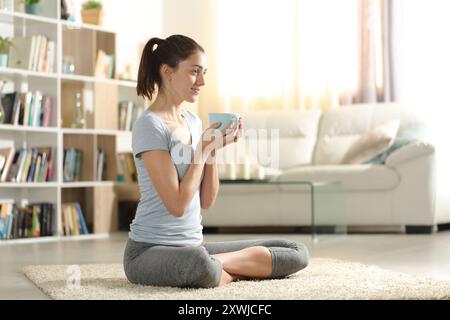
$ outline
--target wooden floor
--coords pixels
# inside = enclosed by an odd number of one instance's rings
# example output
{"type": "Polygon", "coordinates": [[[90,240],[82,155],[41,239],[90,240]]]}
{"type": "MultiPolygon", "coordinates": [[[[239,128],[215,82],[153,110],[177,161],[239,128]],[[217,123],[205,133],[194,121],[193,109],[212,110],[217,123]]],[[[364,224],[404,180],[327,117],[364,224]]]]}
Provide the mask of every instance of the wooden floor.
{"type": "MultiPolygon", "coordinates": [[[[310,251],[311,257],[324,257],[335,258],[358,262],[407,273],[425,275],[440,279],[450,280],[450,231],[442,231],[429,235],[383,234],[352,234],[337,238],[321,237],[318,242],[313,242],[310,235],[302,234],[205,234],[205,241],[221,241],[245,239],[267,239],[280,238],[292,240],[306,244],[310,251]]],[[[75,264],[98,263],[121,263],[125,244],[127,237],[127,233],[116,233],[105,239],[71,241],[49,242],[30,244],[12,244],[0,245],[0,299],[47,299],[47,297],[25,277],[22,271],[22,266],[38,264],[75,264]]]]}

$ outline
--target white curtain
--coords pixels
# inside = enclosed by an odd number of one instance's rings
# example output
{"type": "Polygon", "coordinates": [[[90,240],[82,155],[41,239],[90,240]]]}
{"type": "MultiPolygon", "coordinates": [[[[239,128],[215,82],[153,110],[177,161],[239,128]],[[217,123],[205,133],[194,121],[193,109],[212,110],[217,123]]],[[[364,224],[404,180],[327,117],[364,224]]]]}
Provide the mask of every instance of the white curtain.
{"type": "Polygon", "coordinates": [[[400,60],[399,55],[401,51],[402,37],[401,32],[402,10],[402,0],[360,0],[358,3],[358,19],[359,23],[358,30],[359,49],[358,70],[358,88],[356,96],[356,102],[384,102],[395,101],[397,97],[397,90],[400,74],[400,60]]]}

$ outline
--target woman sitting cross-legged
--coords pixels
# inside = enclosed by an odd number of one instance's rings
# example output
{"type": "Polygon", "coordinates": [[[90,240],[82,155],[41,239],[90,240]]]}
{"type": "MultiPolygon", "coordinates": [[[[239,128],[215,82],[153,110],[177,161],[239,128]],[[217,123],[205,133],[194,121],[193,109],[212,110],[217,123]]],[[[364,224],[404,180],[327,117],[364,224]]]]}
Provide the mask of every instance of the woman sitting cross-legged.
{"type": "Polygon", "coordinates": [[[201,46],[186,36],[174,35],[165,39],[153,38],[148,41],[144,49],[139,67],[137,93],[151,100],[158,88],[155,100],[134,123],[132,133],[132,149],[137,171],[141,196],[135,217],[130,227],[129,237],[124,254],[124,270],[129,282],[145,285],[203,288],[217,287],[240,279],[259,279],[282,278],[305,268],[308,263],[308,251],[305,245],[286,240],[256,240],[217,242],[204,242],[201,221],[201,208],[208,209],[213,205],[219,191],[219,181],[215,155],[217,150],[237,141],[243,134],[242,118],[236,124],[230,123],[222,131],[217,130],[222,123],[214,123],[203,132],[200,117],[180,107],[185,102],[195,102],[205,81],[206,65],[206,55],[201,46]]]}

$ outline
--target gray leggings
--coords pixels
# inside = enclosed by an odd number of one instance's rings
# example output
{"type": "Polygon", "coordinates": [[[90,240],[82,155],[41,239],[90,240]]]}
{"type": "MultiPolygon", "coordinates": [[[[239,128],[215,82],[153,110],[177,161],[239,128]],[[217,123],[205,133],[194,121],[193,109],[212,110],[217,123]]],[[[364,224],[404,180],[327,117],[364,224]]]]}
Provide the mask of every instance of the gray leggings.
{"type": "Polygon", "coordinates": [[[132,283],[144,285],[180,287],[205,288],[215,287],[219,285],[222,272],[222,263],[210,256],[215,254],[235,251],[254,246],[264,246],[270,251],[272,259],[272,273],[271,278],[281,278],[294,273],[308,266],[309,254],[306,246],[289,240],[252,240],[217,242],[205,242],[200,246],[186,247],[161,245],[138,242],[128,239],[124,254],[124,270],[128,280],[132,283]]]}

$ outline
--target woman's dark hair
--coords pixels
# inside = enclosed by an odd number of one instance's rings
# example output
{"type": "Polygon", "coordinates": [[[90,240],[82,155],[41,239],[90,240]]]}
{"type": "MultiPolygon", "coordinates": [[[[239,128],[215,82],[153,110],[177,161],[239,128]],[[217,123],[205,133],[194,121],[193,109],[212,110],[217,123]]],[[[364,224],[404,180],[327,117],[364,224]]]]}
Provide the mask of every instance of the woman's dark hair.
{"type": "Polygon", "coordinates": [[[173,35],[165,39],[155,38],[152,38],[147,42],[143,50],[139,67],[138,74],[137,85],[136,89],[139,96],[147,97],[150,101],[156,89],[155,84],[160,88],[162,84],[162,79],[160,73],[160,69],[161,65],[166,64],[172,68],[176,69],[180,61],[187,59],[192,54],[199,50],[204,53],[203,48],[191,38],[181,35],[173,35]],[[155,44],[156,48],[154,49],[155,44]]]}

